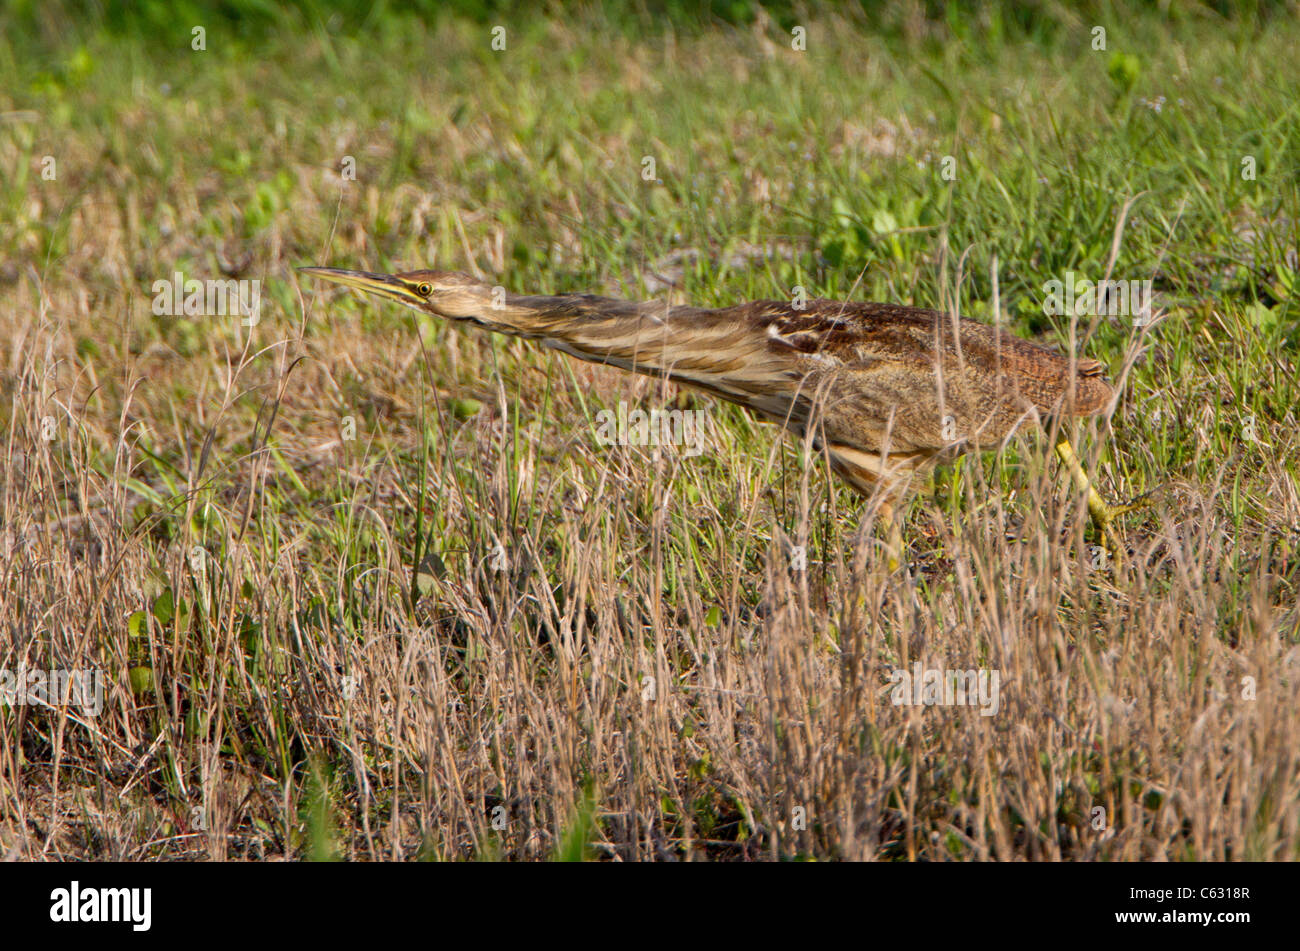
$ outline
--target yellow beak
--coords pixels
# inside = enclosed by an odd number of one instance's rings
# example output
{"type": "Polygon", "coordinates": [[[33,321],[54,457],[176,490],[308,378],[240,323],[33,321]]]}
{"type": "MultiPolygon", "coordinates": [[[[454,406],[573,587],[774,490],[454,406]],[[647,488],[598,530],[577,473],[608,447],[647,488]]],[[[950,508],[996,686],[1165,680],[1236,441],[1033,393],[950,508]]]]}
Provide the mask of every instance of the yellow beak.
{"type": "Polygon", "coordinates": [[[298,267],[298,271],[406,304],[420,305],[425,300],[404,282],[395,276],[378,273],[322,267],[298,267]]]}

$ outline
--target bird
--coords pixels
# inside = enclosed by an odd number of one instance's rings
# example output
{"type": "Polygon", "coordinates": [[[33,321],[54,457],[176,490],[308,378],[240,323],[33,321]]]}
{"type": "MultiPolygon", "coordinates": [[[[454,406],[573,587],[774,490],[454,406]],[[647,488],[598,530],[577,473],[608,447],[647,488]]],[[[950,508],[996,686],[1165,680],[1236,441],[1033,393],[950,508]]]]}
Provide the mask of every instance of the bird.
{"type": "MultiPolygon", "coordinates": [[[[577,359],[671,380],[738,404],[824,452],[834,473],[872,504],[887,527],[886,548],[890,570],[898,568],[904,547],[898,512],[920,474],[967,451],[997,447],[1026,422],[1095,415],[1109,407],[1115,395],[1103,363],[1056,352],[997,327],[951,313],[889,303],[809,299],[753,301],[715,308],[620,299],[588,294],[532,295],[510,293],[461,272],[429,269],[385,273],[312,266],[298,271],[388,300],[435,317],[533,341],[577,359]]],[[[1090,482],[1062,427],[1058,427],[1055,451],[1087,501],[1088,510],[1117,568],[1125,553],[1112,523],[1132,506],[1109,506],[1090,482]]]]}

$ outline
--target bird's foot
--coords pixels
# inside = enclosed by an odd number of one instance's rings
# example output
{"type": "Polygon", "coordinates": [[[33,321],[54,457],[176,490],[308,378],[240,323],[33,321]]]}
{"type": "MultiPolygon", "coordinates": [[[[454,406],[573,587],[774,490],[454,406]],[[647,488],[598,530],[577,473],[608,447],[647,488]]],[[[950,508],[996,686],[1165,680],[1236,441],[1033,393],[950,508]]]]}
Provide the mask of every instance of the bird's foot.
{"type": "Polygon", "coordinates": [[[1127,549],[1115,528],[1114,524],[1118,517],[1149,505],[1155,490],[1143,494],[1127,503],[1116,505],[1107,504],[1091,483],[1066,437],[1062,434],[1057,439],[1056,452],[1077,485],[1086,495],[1089,514],[1098,531],[1116,572],[1123,571],[1127,549]]]}
{"type": "Polygon", "coordinates": [[[1120,516],[1151,506],[1152,498],[1158,490],[1153,489],[1125,503],[1112,505],[1105,503],[1097,492],[1089,486],[1088,502],[1089,514],[1117,571],[1123,570],[1127,549],[1114,526],[1116,521],[1120,516]]]}
{"type": "Polygon", "coordinates": [[[1153,504],[1155,496],[1162,490],[1159,486],[1137,496],[1125,503],[1108,506],[1108,513],[1113,518],[1149,507],[1153,504]]]}

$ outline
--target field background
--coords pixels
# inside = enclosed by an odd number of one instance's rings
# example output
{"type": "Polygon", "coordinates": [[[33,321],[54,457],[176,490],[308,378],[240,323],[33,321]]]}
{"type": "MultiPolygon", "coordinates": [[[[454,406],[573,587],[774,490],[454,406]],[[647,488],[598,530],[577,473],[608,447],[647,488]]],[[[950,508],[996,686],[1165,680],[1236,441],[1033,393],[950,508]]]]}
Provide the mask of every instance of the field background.
{"type": "Polygon", "coordinates": [[[1297,451],[1300,325],[1296,307],[1300,45],[1296,5],[903,4],[880,10],[771,5],[597,7],[207,4],[30,2],[0,11],[0,668],[100,668],[110,682],[103,711],[0,706],[0,856],[27,859],[1215,859],[1294,860],[1300,853],[1300,475],[1297,451]],[[1080,429],[1078,445],[1107,498],[1152,500],[1121,523],[1131,563],[1118,574],[1095,566],[1092,530],[1038,434],[940,469],[907,509],[907,565],[889,573],[869,513],[811,451],[713,399],[432,320],[297,276],[299,265],[461,269],[521,293],[580,291],[716,305],[793,293],[949,307],[1106,364],[1123,391],[1112,412],[1080,429]],[[1158,322],[1046,316],[1042,285],[1068,274],[1154,281],[1158,322]],[[594,415],[619,404],[706,410],[706,452],[597,444],[594,415]],[[1000,671],[1000,710],[892,705],[889,671],[914,665],[1000,671]],[[174,274],[262,281],[262,318],[155,316],[152,287],[174,274]]]}

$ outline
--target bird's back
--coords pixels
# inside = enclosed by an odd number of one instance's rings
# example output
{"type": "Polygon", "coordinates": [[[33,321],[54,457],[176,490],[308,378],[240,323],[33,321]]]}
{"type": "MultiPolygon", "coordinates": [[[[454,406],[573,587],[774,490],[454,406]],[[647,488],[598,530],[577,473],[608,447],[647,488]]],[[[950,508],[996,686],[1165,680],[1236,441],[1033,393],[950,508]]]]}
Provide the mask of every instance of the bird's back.
{"type": "Polygon", "coordinates": [[[877,450],[887,437],[894,451],[940,449],[965,441],[976,445],[1000,442],[1028,416],[1068,412],[1083,416],[1103,410],[1113,395],[1100,362],[1073,359],[993,326],[931,310],[883,303],[814,300],[798,311],[785,301],[756,302],[733,308],[739,320],[761,325],[771,348],[786,351],[795,365],[794,375],[827,389],[825,401],[835,406],[832,438],[842,442],[864,442],[852,434],[873,433],[863,448],[877,450]]]}

